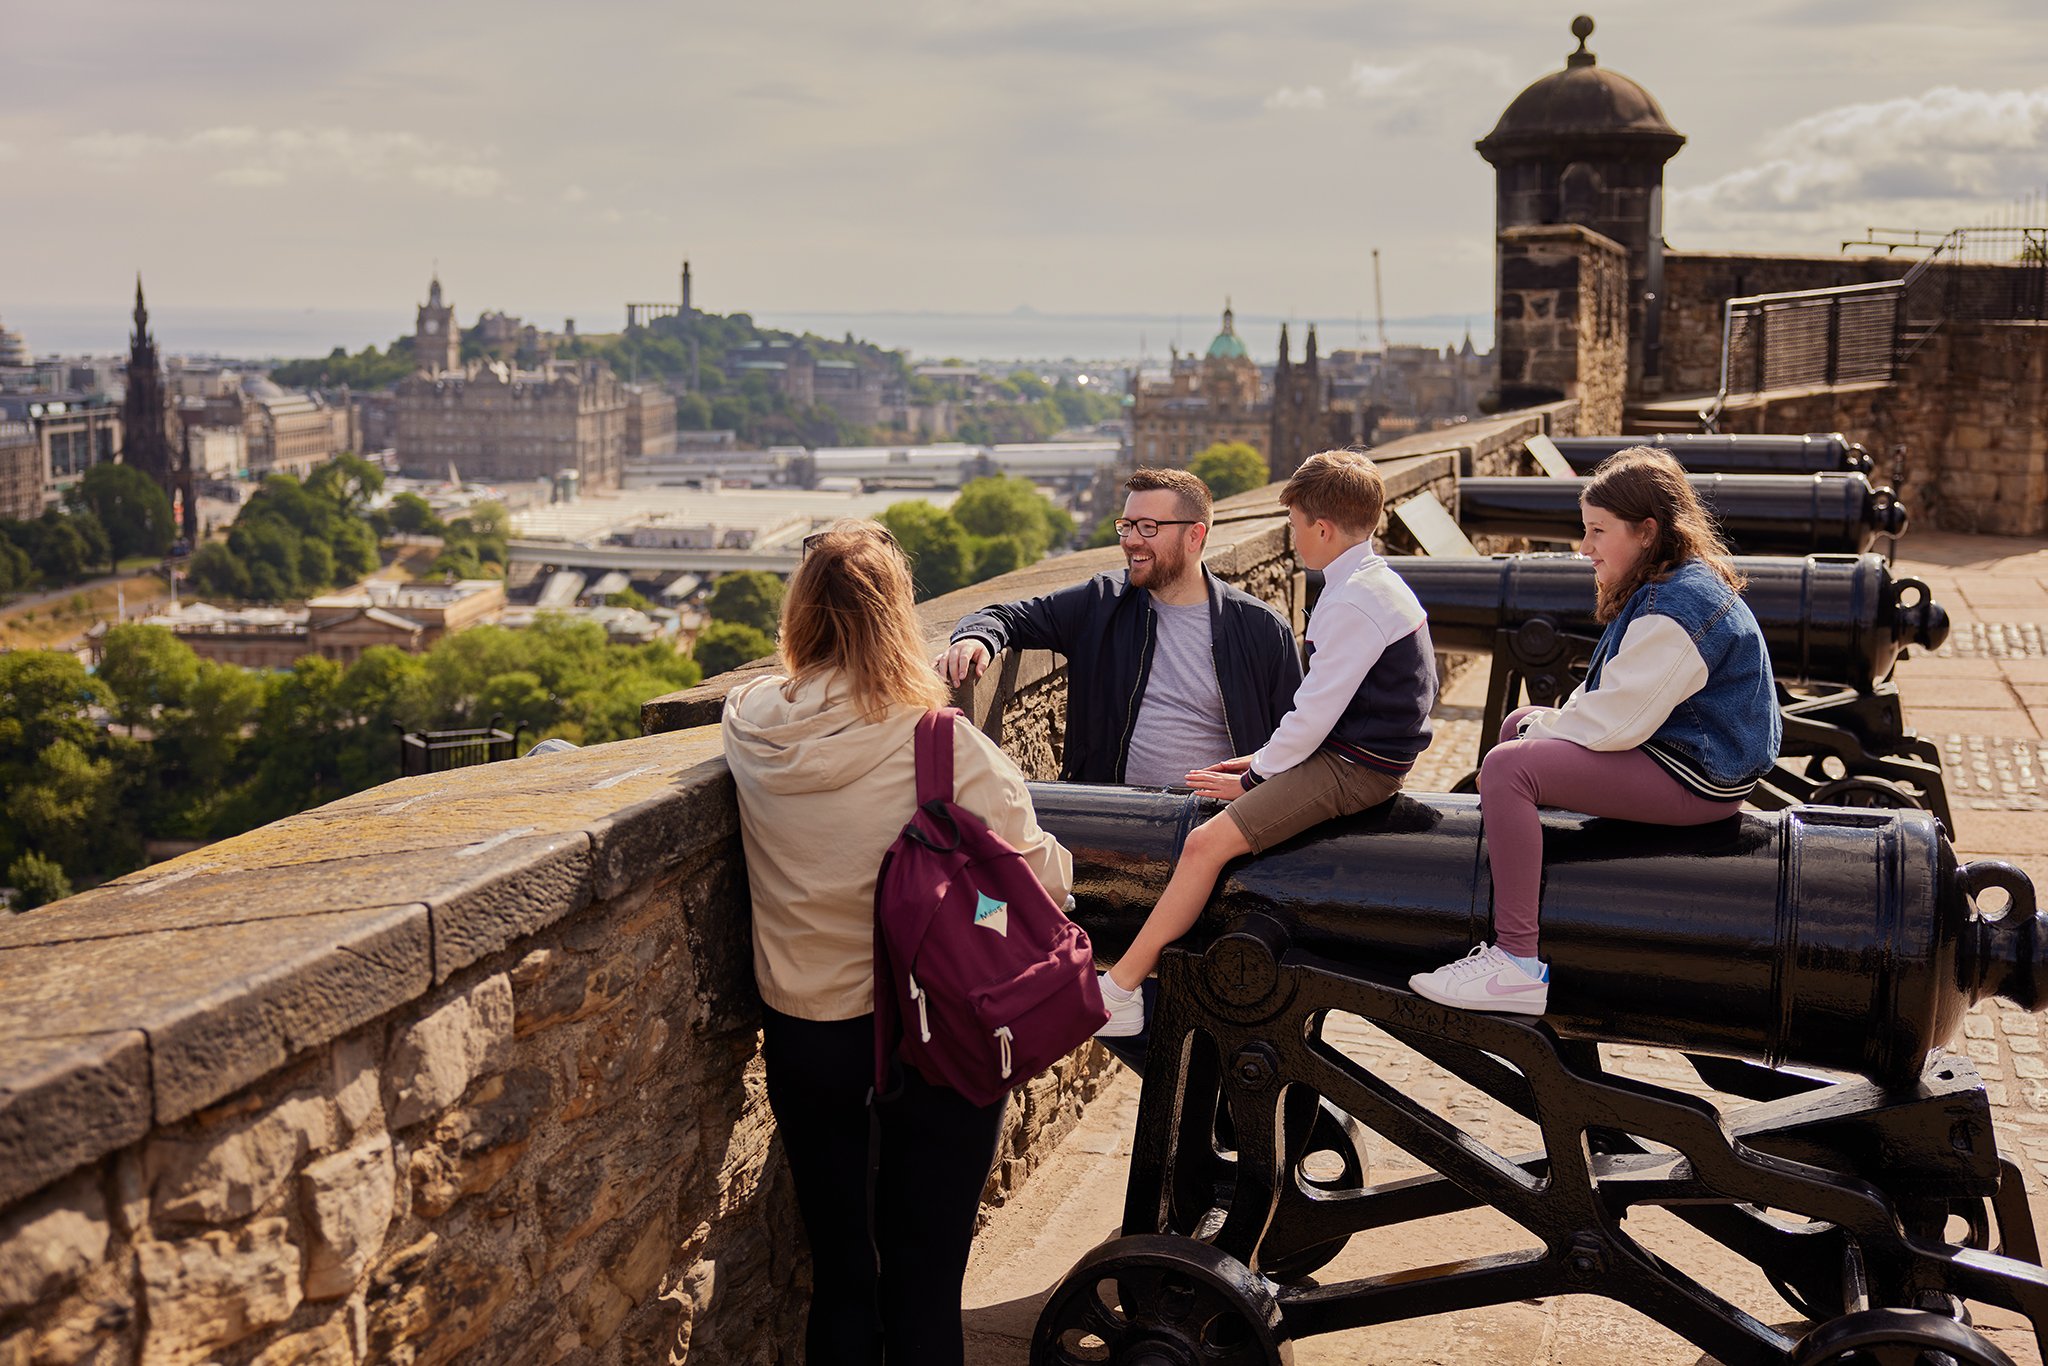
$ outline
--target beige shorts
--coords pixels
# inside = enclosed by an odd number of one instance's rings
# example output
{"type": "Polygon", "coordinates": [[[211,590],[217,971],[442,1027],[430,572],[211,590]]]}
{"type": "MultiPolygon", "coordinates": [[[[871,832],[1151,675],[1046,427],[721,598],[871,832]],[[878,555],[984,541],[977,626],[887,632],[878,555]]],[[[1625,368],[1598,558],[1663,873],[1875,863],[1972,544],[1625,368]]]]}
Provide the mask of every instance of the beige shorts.
{"type": "Polygon", "coordinates": [[[1389,799],[1401,788],[1403,776],[1347,761],[1321,749],[1300,764],[1258,784],[1225,808],[1254,852],[1259,854],[1321,822],[1369,809],[1389,799]]]}

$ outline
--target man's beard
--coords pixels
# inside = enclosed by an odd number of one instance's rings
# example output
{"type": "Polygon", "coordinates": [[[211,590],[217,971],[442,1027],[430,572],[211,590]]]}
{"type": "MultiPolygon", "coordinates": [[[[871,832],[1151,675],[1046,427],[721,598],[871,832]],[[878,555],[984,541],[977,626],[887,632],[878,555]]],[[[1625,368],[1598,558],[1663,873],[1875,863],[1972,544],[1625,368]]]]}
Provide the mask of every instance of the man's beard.
{"type": "Polygon", "coordinates": [[[1187,564],[1187,556],[1178,545],[1160,546],[1156,540],[1145,547],[1152,557],[1148,564],[1131,566],[1131,582],[1136,586],[1152,590],[1160,589],[1177,582],[1184,572],[1187,564]]]}

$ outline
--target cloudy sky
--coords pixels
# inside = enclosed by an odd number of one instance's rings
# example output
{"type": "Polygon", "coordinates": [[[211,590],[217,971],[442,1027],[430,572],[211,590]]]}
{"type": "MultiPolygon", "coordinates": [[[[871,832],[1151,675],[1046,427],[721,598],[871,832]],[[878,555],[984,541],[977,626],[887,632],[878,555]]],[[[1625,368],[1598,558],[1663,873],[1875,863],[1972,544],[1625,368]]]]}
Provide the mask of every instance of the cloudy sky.
{"type": "MultiPolygon", "coordinates": [[[[385,309],[403,329],[435,263],[465,321],[485,307],[609,328],[625,298],[672,298],[679,257],[694,259],[700,307],[784,317],[887,310],[1208,315],[1228,293],[1243,311],[1345,324],[1373,309],[1369,249],[1381,248],[1390,316],[1491,312],[1491,172],[1471,149],[1516,90],[1563,63],[1572,11],[1513,0],[1450,0],[1435,7],[1375,0],[942,0],[530,4],[528,0],[312,5],[300,0],[76,0],[11,7],[0,65],[0,311],[119,302],[139,267],[158,307],[385,309]]],[[[1675,247],[1831,250],[1869,225],[1937,228],[2001,216],[2048,183],[2048,16],[2036,0],[1723,0],[1711,6],[1620,0],[1599,8],[1592,49],[1651,90],[1689,143],[1668,169],[1667,236],[1675,247]]]]}

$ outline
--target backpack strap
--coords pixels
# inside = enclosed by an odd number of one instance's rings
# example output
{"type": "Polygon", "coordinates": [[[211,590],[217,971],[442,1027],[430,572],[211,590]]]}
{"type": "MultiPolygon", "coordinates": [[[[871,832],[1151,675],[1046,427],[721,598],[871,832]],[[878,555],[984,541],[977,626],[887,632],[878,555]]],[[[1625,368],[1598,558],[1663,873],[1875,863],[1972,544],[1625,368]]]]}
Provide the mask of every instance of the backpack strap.
{"type": "Polygon", "coordinates": [[[947,707],[930,710],[918,721],[915,742],[918,807],[922,808],[932,801],[951,802],[954,794],[953,776],[954,722],[960,714],[959,709],[947,707]]]}

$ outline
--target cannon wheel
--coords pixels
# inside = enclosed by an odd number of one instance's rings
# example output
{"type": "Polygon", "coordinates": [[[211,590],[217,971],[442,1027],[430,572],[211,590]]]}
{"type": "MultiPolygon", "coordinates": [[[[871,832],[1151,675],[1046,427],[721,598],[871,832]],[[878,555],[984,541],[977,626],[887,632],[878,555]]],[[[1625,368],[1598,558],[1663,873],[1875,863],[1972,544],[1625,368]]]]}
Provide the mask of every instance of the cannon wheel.
{"type": "Polygon", "coordinates": [[[1451,784],[1450,791],[1457,794],[1476,794],[1479,790],[1479,769],[1475,768],[1468,771],[1451,784]]]}
{"type": "Polygon", "coordinates": [[[1924,809],[1925,801],[1902,785],[1887,779],[1864,776],[1848,776],[1824,783],[1805,799],[1807,804],[1882,809],[1924,809]]]}
{"type": "Polygon", "coordinates": [[[1065,1366],[1200,1362],[1207,1366],[1289,1366],[1293,1355],[1270,1282],[1214,1247],[1176,1236],[1149,1234],[1112,1239],[1086,1254],[1052,1292],[1033,1332],[1031,1366],[1065,1366]]]}
{"type": "Polygon", "coordinates": [[[1839,1317],[1811,1331],[1793,1348],[1791,1366],[1931,1366],[1935,1363],[1952,1363],[1956,1366],[2014,1366],[2013,1359],[1975,1330],[1946,1316],[1922,1310],[1881,1308],[1861,1311],[1839,1317]]]}

